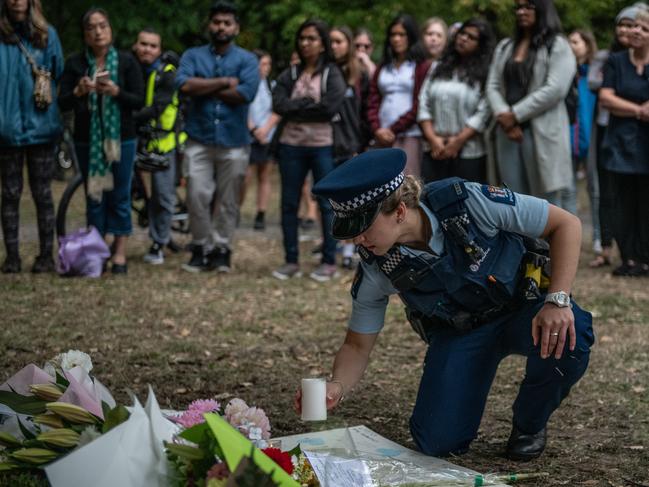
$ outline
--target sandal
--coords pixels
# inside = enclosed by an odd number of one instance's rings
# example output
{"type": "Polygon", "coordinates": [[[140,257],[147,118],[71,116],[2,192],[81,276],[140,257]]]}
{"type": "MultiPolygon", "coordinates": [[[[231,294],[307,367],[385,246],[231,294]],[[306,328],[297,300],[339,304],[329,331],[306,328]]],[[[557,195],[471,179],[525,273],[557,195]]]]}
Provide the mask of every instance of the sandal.
{"type": "Polygon", "coordinates": [[[611,261],[609,257],[607,255],[603,254],[597,254],[593,260],[589,262],[589,267],[592,268],[598,268],[611,265],[611,261]]]}

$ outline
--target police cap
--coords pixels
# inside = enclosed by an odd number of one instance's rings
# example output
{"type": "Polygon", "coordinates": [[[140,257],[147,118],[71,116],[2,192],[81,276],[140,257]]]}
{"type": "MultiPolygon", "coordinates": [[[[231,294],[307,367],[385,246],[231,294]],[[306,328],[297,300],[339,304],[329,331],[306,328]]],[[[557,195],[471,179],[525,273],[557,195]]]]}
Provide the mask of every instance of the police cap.
{"type": "Polygon", "coordinates": [[[332,171],[315,184],[312,191],[314,195],[327,198],[333,207],[334,217],[332,231],[334,238],[341,240],[354,238],[369,228],[376,218],[380,209],[380,204],[402,184],[404,179],[403,171],[406,164],[406,155],[404,151],[390,148],[367,151],[347,161],[332,171]]]}

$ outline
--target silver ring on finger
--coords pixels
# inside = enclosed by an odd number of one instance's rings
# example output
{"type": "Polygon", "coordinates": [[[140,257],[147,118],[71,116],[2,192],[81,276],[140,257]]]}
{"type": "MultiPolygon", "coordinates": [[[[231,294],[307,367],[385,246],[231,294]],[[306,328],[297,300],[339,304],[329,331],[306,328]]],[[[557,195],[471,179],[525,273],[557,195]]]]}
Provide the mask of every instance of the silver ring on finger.
{"type": "Polygon", "coordinates": [[[551,335],[549,336],[558,337],[559,335],[559,333],[558,332],[554,332],[549,334],[551,335]]]}

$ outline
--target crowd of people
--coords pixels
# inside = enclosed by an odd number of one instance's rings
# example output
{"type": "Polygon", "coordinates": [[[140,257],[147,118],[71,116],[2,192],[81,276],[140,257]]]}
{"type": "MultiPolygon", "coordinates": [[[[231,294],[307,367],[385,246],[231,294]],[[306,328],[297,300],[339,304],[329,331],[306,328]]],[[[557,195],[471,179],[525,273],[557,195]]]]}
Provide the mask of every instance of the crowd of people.
{"type": "Polygon", "coordinates": [[[412,16],[400,13],[387,26],[382,52],[376,55],[373,34],[363,27],[329,26],[316,18],[303,22],[296,32],[290,65],[272,79],[272,56],[263,50],[248,51],[235,43],[241,26],[236,5],[218,0],[207,13],[208,44],[188,49],[179,57],[163,51],[163,38],[152,28],[143,28],[128,51],[116,49],[109,12],[95,7],[83,14],[81,51],[64,58],[56,30],[43,17],[40,0],[2,0],[0,14],[0,164],[2,188],[2,228],[6,254],[1,270],[5,273],[20,272],[19,206],[26,160],[31,191],[37,209],[40,250],[31,271],[54,272],[54,206],[50,187],[55,165],[55,148],[62,131],[60,112],[74,111],[74,145],[86,186],[87,222],[111,240],[110,273],[127,274],[127,243],[131,230],[131,188],[134,170],[152,170],[149,216],[150,248],[143,260],[161,265],[171,241],[171,223],[175,207],[176,182],[181,174],[186,179],[192,253],[183,270],[230,272],[233,242],[247,188],[253,178],[257,179],[255,230],[265,230],[273,163],[279,167],[284,258],[272,274],[281,281],[302,275],[299,252],[299,230],[319,220],[322,258],[309,277],[323,282],[338,276],[338,252],[342,249],[342,266],[353,268],[355,245],[350,241],[337,245],[331,230],[333,211],[328,199],[311,196],[309,187],[355,155],[380,148],[400,148],[407,154],[404,174],[418,176],[426,183],[455,176],[474,182],[502,184],[516,192],[538,196],[576,215],[578,177],[586,177],[593,219],[593,268],[613,264],[613,240],[620,250],[621,264],[612,271],[617,276],[649,275],[649,193],[645,189],[649,171],[649,7],[641,2],[623,9],[614,21],[614,42],[609,50],[598,50],[594,35],[584,28],[565,33],[552,0],[513,0],[514,30],[499,43],[489,22],[477,17],[450,26],[438,16],[425,20],[420,27],[412,16]],[[148,155],[157,155],[155,168],[138,163],[148,155]]]}

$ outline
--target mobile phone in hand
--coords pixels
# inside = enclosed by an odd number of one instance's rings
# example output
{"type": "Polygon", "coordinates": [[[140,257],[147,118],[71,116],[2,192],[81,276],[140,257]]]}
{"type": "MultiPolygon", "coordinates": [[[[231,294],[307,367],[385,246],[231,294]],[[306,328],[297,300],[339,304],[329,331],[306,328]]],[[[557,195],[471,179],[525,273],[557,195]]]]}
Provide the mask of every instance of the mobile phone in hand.
{"type": "Polygon", "coordinates": [[[95,75],[95,82],[98,83],[107,83],[110,79],[110,73],[107,71],[100,71],[102,72],[97,72],[95,75]]]}

